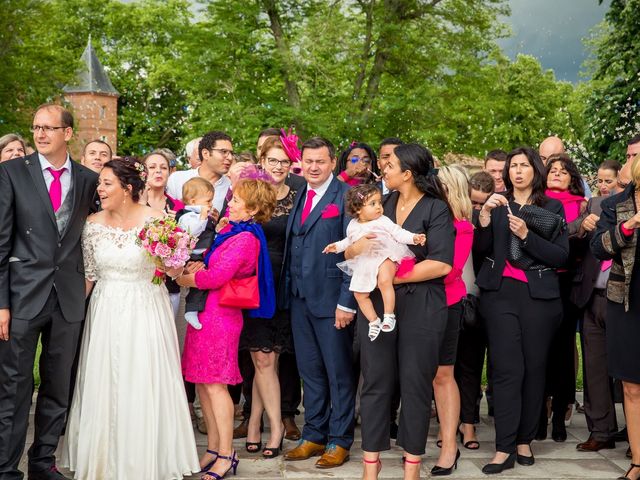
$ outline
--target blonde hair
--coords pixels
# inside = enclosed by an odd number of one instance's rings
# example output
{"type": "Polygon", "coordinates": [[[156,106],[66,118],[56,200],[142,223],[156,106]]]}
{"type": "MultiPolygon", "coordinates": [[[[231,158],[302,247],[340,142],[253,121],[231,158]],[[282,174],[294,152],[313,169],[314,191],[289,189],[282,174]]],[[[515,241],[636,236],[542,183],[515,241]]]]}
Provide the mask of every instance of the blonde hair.
{"type": "Polygon", "coordinates": [[[253,217],[256,222],[261,224],[269,221],[273,214],[276,206],[277,198],[276,188],[270,183],[264,180],[247,178],[238,180],[232,192],[239,197],[245,202],[247,210],[257,210],[253,217]]]}
{"type": "Polygon", "coordinates": [[[632,181],[634,182],[636,190],[640,190],[640,154],[636,154],[630,161],[632,162],[631,167],[631,173],[632,181]]]}
{"type": "Polygon", "coordinates": [[[471,219],[472,206],[469,194],[468,174],[464,167],[454,164],[453,165],[440,167],[438,171],[438,177],[446,188],[448,201],[455,219],[459,220],[464,219],[471,219]]]}
{"type": "Polygon", "coordinates": [[[186,204],[200,195],[205,195],[209,193],[215,194],[215,190],[211,182],[200,177],[194,177],[189,180],[183,185],[182,194],[182,198],[184,203],[186,204]]]}

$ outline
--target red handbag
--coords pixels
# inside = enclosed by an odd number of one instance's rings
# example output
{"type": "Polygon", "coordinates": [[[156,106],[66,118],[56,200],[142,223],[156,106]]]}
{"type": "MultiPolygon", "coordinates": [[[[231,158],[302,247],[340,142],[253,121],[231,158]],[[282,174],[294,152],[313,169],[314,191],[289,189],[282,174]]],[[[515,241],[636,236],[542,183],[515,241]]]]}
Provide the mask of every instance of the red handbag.
{"type": "Polygon", "coordinates": [[[221,306],[232,307],[243,309],[257,309],[260,305],[260,299],[258,275],[258,271],[259,251],[256,257],[256,272],[253,276],[237,279],[233,279],[226,283],[220,290],[220,294],[219,303],[221,306]]]}

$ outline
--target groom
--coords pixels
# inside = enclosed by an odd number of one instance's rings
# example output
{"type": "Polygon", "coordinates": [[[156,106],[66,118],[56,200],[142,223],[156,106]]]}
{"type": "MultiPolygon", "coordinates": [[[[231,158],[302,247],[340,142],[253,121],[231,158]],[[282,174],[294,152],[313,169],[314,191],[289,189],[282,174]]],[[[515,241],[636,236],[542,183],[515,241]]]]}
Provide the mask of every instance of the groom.
{"type": "Polygon", "coordinates": [[[352,370],[352,353],[353,331],[349,325],[354,317],[356,304],[349,287],[350,278],[335,265],[345,257],[334,255],[323,255],[323,247],[344,238],[349,219],[344,212],[344,196],[349,187],[332,175],[336,162],[334,146],[326,139],[316,137],[308,140],[302,145],[302,168],[306,184],[299,192],[288,221],[280,301],[282,306],[290,305],[293,335],[298,367],[304,386],[305,425],[299,445],[284,456],[287,461],[303,460],[316,455],[323,455],[316,463],[317,468],[331,468],[339,466],[348,460],[354,437],[355,387],[352,370]]]}
{"type": "Polygon", "coordinates": [[[97,177],[95,173],[70,159],[66,146],[73,134],[73,116],[61,106],[48,104],[38,107],[33,120],[32,131],[37,153],[0,164],[0,480],[23,479],[18,467],[25,445],[29,412],[33,390],[33,368],[38,339],[41,335],[42,351],[39,364],[41,380],[36,403],[34,441],[28,453],[29,480],[58,480],[66,478],[56,470],[54,454],[65,422],[70,390],[70,376],[84,317],[85,295],[84,269],[80,238],[95,192],[97,177]]]}

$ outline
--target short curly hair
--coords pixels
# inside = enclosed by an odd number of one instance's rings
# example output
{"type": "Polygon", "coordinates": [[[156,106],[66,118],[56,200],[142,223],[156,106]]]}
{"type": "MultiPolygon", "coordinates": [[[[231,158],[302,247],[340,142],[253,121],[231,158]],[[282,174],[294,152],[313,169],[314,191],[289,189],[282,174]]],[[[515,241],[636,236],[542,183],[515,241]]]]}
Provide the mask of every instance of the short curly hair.
{"type": "Polygon", "coordinates": [[[267,222],[271,219],[275,209],[277,200],[277,195],[275,187],[270,183],[264,180],[244,178],[238,181],[234,187],[233,193],[242,199],[245,203],[248,210],[258,209],[253,218],[256,222],[261,224],[267,222]]]}
{"type": "Polygon", "coordinates": [[[365,204],[366,202],[372,195],[377,194],[382,195],[381,190],[374,184],[362,184],[354,187],[347,191],[345,195],[345,209],[347,214],[353,218],[357,218],[359,212],[365,204]]]}

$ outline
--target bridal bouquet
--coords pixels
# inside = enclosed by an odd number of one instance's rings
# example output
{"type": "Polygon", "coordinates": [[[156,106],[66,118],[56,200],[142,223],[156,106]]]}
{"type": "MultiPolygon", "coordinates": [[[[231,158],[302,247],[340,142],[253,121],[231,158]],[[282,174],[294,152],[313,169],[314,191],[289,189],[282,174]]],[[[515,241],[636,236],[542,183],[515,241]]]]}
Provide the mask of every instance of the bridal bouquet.
{"type": "Polygon", "coordinates": [[[145,250],[157,265],[152,282],[158,285],[162,283],[165,274],[162,268],[179,268],[184,266],[189,258],[191,252],[195,246],[197,239],[179,227],[176,221],[173,218],[167,217],[160,219],[154,219],[147,222],[137,236],[137,244],[145,250]]]}

